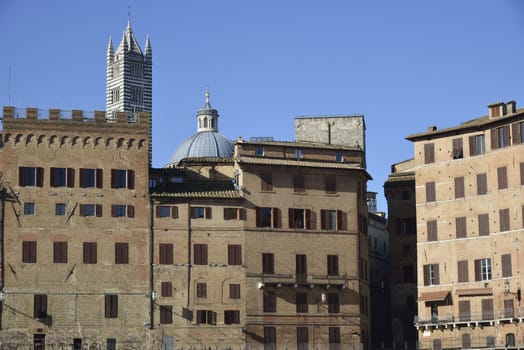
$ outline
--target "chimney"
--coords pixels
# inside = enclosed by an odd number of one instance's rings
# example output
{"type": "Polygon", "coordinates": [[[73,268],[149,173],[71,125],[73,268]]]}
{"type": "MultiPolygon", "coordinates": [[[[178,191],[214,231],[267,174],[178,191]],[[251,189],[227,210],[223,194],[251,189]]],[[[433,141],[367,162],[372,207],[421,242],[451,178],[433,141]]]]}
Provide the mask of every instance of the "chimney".
{"type": "Polygon", "coordinates": [[[503,102],[500,102],[496,103],[488,105],[489,113],[489,118],[491,119],[500,117],[505,115],[506,113],[506,104],[502,103],[503,102]]]}
{"type": "Polygon", "coordinates": [[[510,101],[506,103],[507,109],[507,114],[512,114],[516,113],[516,102],[513,100],[510,101]]]}
{"type": "Polygon", "coordinates": [[[433,132],[437,130],[437,126],[428,126],[427,131],[428,132],[433,132]]]}

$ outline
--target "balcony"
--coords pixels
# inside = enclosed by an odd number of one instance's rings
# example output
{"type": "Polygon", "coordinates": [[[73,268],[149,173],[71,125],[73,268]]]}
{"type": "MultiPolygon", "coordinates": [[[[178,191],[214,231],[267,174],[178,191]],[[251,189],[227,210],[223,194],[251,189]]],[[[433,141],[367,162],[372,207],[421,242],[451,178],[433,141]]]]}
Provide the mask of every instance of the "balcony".
{"type": "Polygon", "coordinates": [[[509,309],[494,312],[474,313],[464,313],[457,315],[450,314],[438,315],[434,315],[429,318],[415,316],[414,320],[414,324],[417,330],[428,330],[454,328],[469,327],[474,327],[493,326],[498,324],[511,323],[520,323],[524,322],[524,307],[519,308],[509,309]]]}
{"type": "Polygon", "coordinates": [[[338,288],[343,289],[347,287],[350,279],[354,279],[356,278],[351,278],[345,275],[341,276],[315,275],[311,274],[258,274],[252,273],[247,275],[250,277],[255,277],[261,279],[258,283],[259,289],[267,287],[279,288],[287,286],[295,287],[307,287],[312,288],[317,287],[332,288],[338,288]]]}

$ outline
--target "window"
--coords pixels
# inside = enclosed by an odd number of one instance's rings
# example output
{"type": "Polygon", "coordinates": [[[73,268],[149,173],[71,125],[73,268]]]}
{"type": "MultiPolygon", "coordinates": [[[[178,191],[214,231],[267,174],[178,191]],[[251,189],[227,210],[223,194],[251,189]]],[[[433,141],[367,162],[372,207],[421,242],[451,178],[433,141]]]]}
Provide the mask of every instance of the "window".
{"type": "Polygon", "coordinates": [[[84,242],[83,245],[83,263],[86,264],[96,264],[97,262],[97,243],[95,242],[84,242]]]}
{"type": "Polygon", "coordinates": [[[37,318],[46,318],[47,316],[47,295],[43,294],[35,294],[34,297],[34,317],[37,318]]]}
{"type": "Polygon", "coordinates": [[[437,264],[429,264],[423,266],[424,281],[424,285],[426,286],[433,285],[438,285],[439,283],[439,265],[437,264]]]}
{"type": "Polygon", "coordinates": [[[488,236],[490,232],[489,227],[489,214],[479,214],[478,216],[479,236],[488,236]]]}
{"type": "Polygon", "coordinates": [[[498,187],[499,191],[501,189],[506,189],[508,188],[507,173],[507,168],[505,167],[501,167],[497,168],[498,187]]]}
{"type": "Polygon", "coordinates": [[[341,346],[340,327],[328,327],[329,337],[329,349],[327,350],[340,350],[341,346]]]}
{"type": "MultiPolygon", "coordinates": [[[[119,88],[115,88],[111,90],[111,103],[114,103],[112,104],[119,102],[120,93],[119,88]]],[[[118,73],[118,68],[117,71],[118,73]]]]}
{"type": "Polygon", "coordinates": [[[335,161],[338,163],[344,162],[344,157],[342,152],[341,151],[337,151],[335,155],[335,161]]]}
{"type": "Polygon", "coordinates": [[[264,191],[273,191],[273,185],[272,174],[270,173],[262,173],[261,176],[261,190],[264,191]]]}
{"type": "Polygon", "coordinates": [[[470,305],[470,301],[468,300],[461,300],[463,301],[459,301],[459,317],[460,321],[470,321],[471,319],[470,305]]]}
{"type": "Polygon", "coordinates": [[[207,298],[207,284],[205,283],[197,283],[196,286],[197,298],[207,298]]]}
{"type": "Polygon", "coordinates": [[[115,243],[115,264],[128,264],[129,262],[129,247],[128,243],[123,242],[119,242],[115,243]]]}
{"type": "Polygon", "coordinates": [[[114,294],[106,294],[105,297],[105,318],[117,318],[118,316],[118,295],[114,294]]]}
{"type": "Polygon", "coordinates": [[[452,155],[453,159],[459,159],[463,158],[463,142],[462,138],[452,139],[452,155]]]}
{"type": "Polygon", "coordinates": [[[276,344],[277,346],[276,331],[276,327],[270,326],[272,327],[264,327],[264,350],[275,350],[277,349],[276,344]]]}
{"type": "Polygon", "coordinates": [[[424,160],[425,164],[433,163],[435,162],[434,145],[433,143],[429,143],[424,145],[424,160]]]}
{"type": "Polygon", "coordinates": [[[296,294],[296,312],[299,313],[307,313],[308,311],[307,293],[299,292],[297,293],[296,294]]]}
{"type": "Polygon", "coordinates": [[[229,298],[232,299],[240,299],[240,284],[229,284],[229,298]]]}
{"type": "Polygon", "coordinates": [[[295,174],[293,177],[293,184],[294,192],[302,193],[305,192],[305,182],[304,175],[300,174],[295,174]]]}
{"type": "Polygon", "coordinates": [[[240,324],[240,312],[237,310],[225,310],[224,313],[224,324],[228,325],[231,324],[240,324]]]}
{"type": "Polygon", "coordinates": [[[50,167],[50,183],[51,187],[74,187],[74,169],[70,168],[60,168],[50,167]]]}
{"type": "Polygon", "coordinates": [[[256,227],[271,227],[276,228],[280,227],[279,222],[279,208],[260,207],[256,207],[256,227]]]}
{"type": "Polygon", "coordinates": [[[470,152],[470,156],[475,156],[485,154],[486,147],[485,146],[485,137],[482,133],[482,135],[478,135],[470,136],[469,139],[470,152]]]}
{"type": "Polygon", "coordinates": [[[459,283],[469,282],[468,260],[462,260],[457,262],[457,266],[458,280],[459,283]]]}
{"type": "Polygon", "coordinates": [[[23,211],[24,215],[34,215],[35,213],[35,203],[31,202],[25,202],[23,211]]]}
{"type": "Polygon", "coordinates": [[[197,310],[197,324],[207,324],[216,325],[216,313],[210,310],[197,310]]]}
{"type": "Polygon", "coordinates": [[[263,312],[276,312],[276,295],[273,293],[264,291],[263,298],[263,312]]]}
{"type": "Polygon", "coordinates": [[[55,215],[58,216],[64,216],[66,212],[66,204],[62,203],[56,203],[55,206],[55,215]]]}
{"type": "Polygon", "coordinates": [[[96,217],[102,217],[102,205],[96,204],[80,204],[79,207],[79,212],[80,216],[85,217],[95,216],[96,214],[96,217]]]}
{"type": "Polygon", "coordinates": [[[481,259],[475,260],[475,281],[486,281],[491,280],[492,276],[492,272],[491,259],[489,258],[485,258],[481,259]]]}
{"type": "Polygon", "coordinates": [[[68,246],[67,242],[53,242],[53,263],[67,263],[68,261],[68,246]]]}
{"type": "Polygon", "coordinates": [[[112,205],[111,208],[111,213],[112,217],[127,217],[133,218],[135,213],[134,206],[130,205],[112,205]]]}
{"type": "Polygon", "coordinates": [[[25,263],[36,263],[37,261],[37,242],[35,241],[23,241],[22,244],[22,262],[25,263]]]}
{"type": "Polygon", "coordinates": [[[327,274],[330,276],[338,276],[339,274],[339,262],[338,255],[327,255],[327,274]]]}
{"type": "Polygon", "coordinates": [[[160,243],[159,246],[159,264],[166,264],[170,265],[173,264],[174,260],[173,253],[173,244],[169,243],[160,243]]]}
{"type": "Polygon", "coordinates": [[[19,167],[19,186],[32,186],[43,187],[43,176],[44,170],[40,167],[19,167]]]}
{"type": "Polygon", "coordinates": [[[511,277],[512,275],[511,255],[512,254],[502,254],[501,256],[502,276],[503,277],[511,277]]]}
{"type": "Polygon", "coordinates": [[[161,296],[164,297],[172,297],[172,290],[173,292],[172,283],[170,282],[161,282],[161,296]]]}
{"type": "Polygon", "coordinates": [[[342,220],[343,215],[342,211],[338,210],[321,210],[320,212],[321,224],[321,229],[330,230],[341,230],[343,229],[342,220]]]}
{"type": "Polygon", "coordinates": [[[80,168],[80,188],[103,188],[103,169],[80,168]]]}
{"type": "Polygon", "coordinates": [[[459,217],[455,219],[456,223],[456,238],[466,238],[467,236],[467,228],[466,217],[459,217]]]}
{"type": "Polygon", "coordinates": [[[502,232],[511,230],[510,229],[510,222],[509,209],[505,208],[507,209],[500,209],[499,212],[499,219],[500,231],[502,232]]]}
{"type": "Polygon", "coordinates": [[[242,260],[241,245],[239,245],[233,244],[235,245],[228,245],[228,265],[242,265],[242,260]]]}
{"type": "Polygon", "coordinates": [[[134,170],[124,169],[111,169],[111,188],[119,189],[120,188],[134,189],[134,185],[135,175],[134,170]]]}
{"type": "Polygon", "coordinates": [[[274,274],[274,254],[272,253],[262,253],[262,272],[265,274],[274,274]]]}
{"type": "Polygon", "coordinates": [[[172,318],[173,313],[172,310],[172,306],[170,305],[160,305],[159,309],[160,313],[160,324],[171,324],[173,323],[172,318]]]}
{"type": "Polygon", "coordinates": [[[112,338],[108,338],[106,343],[107,349],[108,350],[117,350],[117,346],[116,339],[112,338]]]}
{"type": "Polygon", "coordinates": [[[212,208],[210,207],[191,207],[191,218],[193,219],[197,219],[201,218],[206,219],[211,219],[212,217],[212,208]]]}
{"type": "Polygon", "coordinates": [[[340,312],[339,295],[338,293],[328,293],[327,297],[328,303],[328,312],[331,313],[338,313],[340,312]]]}
{"type": "Polygon", "coordinates": [[[437,241],[438,239],[437,225],[437,221],[435,220],[431,220],[427,221],[427,236],[428,242],[433,241],[437,241]]]}
{"type": "Polygon", "coordinates": [[[247,214],[245,209],[241,208],[224,208],[224,220],[246,220],[246,218],[247,214]]]}
{"type": "Polygon", "coordinates": [[[302,150],[300,149],[295,149],[295,158],[298,160],[302,159],[302,150]]]}
{"type": "Polygon", "coordinates": [[[255,150],[255,156],[260,157],[264,156],[264,147],[256,147],[255,150]]]}
{"type": "Polygon", "coordinates": [[[178,207],[174,206],[168,206],[160,205],[162,206],[157,206],[155,210],[156,211],[156,215],[154,215],[158,218],[170,218],[168,217],[174,218],[178,218],[178,207]]]}
{"type": "Polygon", "coordinates": [[[307,281],[307,256],[304,254],[296,254],[296,280],[304,282],[307,281]]]}
{"type": "Polygon", "coordinates": [[[500,127],[491,129],[491,149],[494,150],[501,148],[503,148],[509,146],[509,135],[510,131],[509,129],[509,125],[507,125],[500,127]]]}
{"type": "Polygon", "coordinates": [[[197,265],[207,265],[208,263],[208,248],[207,244],[194,244],[194,264],[197,265]]]}
{"type": "Polygon", "coordinates": [[[464,177],[457,177],[454,179],[455,189],[455,198],[464,198],[465,196],[464,181],[464,177]]]}
{"type": "MultiPolygon", "coordinates": [[[[516,338],[514,333],[507,333],[505,337],[506,347],[515,347],[516,345],[516,338]]],[[[513,300],[510,301],[513,302],[513,300]]]]}
{"type": "Polygon", "coordinates": [[[426,192],[426,202],[435,202],[436,200],[436,195],[435,182],[429,182],[425,184],[426,192]]]}
{"type": "Polygon", "coordinates": [[[487,194],[487,174],[485,173],[481,173],[483,174],[477,174],[477,195],[482,195],[487,194]]]}
{"type": "Polygon", "coordinates": [[[333,194],[337,192],[336,185],[336,178],[337,177],[329,175],[331,176],[325,176],[325,193],[329,194],[333,194]]]}
{"type": "MultiPolygon", "coordinates": [[[[483,299],[481,300],[482,314],[482,319],[485,320],[493,320],[494,318],[493,305],[493,299],[483,299]]],[[[493,344],[494,346],[494,342],[493,340],[493,344]]]]}
{"type": "Polygon", "coordinates": [[[297,350],[308,350],[309,348],[308,335],[308,328],[306,327],[297,327],[296,331],[297,333],[297,350]]]}
{"type": "Polygon", "coordinates": [[[408,283],[414,283],[415,281],[414,266],[410,264],[403,266],[403,282],[408,283]]]}
{"type": "Polygon", "coordinates": [[[302,229],[306,228],[307,229],[312,229],[311,210],[309,209],[305,209],[289,208],[288,213],[289,228],[302,229]]]}
{"type": "Polygon", "coordinates": [[[416,218],[412,218],[398,219],[396,222],[397,229],[397,233],[401,235],[416,235],[416,218]]]}

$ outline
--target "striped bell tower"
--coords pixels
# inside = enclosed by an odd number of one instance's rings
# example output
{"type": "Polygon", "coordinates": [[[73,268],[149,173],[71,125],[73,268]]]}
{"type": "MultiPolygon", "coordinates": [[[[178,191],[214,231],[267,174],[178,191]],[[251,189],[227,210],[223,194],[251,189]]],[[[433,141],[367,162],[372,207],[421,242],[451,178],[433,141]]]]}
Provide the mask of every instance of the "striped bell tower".
{"type": "Polygon", "coordinates": [[[107,55],[106,111],[107,119],[113,119],[116,111],[121,111],[131,113],[146,111],[147,112],[152,112],[152,51],[149,36],[146,40],[145,53],[143,53],[134,36],[129,21],[127,27],[123,35],[122,40],[115,53],[111,38],[109,40],[107,55]]]}
{"type": "MultiPolygon", "coordinates": [[[[116,116],[116,112],[127,112],[130,119],[134,118],[137,112],[147,112],[152,113],[152,51],[149,36],[147,37],[145,47],[145,52],[143,53],[131,29],[130,21],[128,21],[127,27],[123,34],[121,42],[115,53],[113,46],[112,40],[110,37],[107,52],[106,98],[106,119],[110,120],[114,120],[116,116]]],[[[150,153],[152,147],[150,143],[150,153]]]]}

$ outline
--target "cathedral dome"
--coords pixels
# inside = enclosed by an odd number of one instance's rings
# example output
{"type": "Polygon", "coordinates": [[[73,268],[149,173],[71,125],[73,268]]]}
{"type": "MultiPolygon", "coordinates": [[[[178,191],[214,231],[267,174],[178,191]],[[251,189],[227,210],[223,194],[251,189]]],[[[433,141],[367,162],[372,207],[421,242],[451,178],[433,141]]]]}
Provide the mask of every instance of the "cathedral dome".
{"type": "Polygon", "coordinates": [[[186,158],[219,157],[231,157],[233,154],[233,143],[218,131],[218,113],[216,109],[211,108],[209,100],[209,92],[206,90],[206,99],[205,106],[197,112],[197,132],[185,140],[175,151],[168,166],[176,166],[181,160],[186,158]]]}

